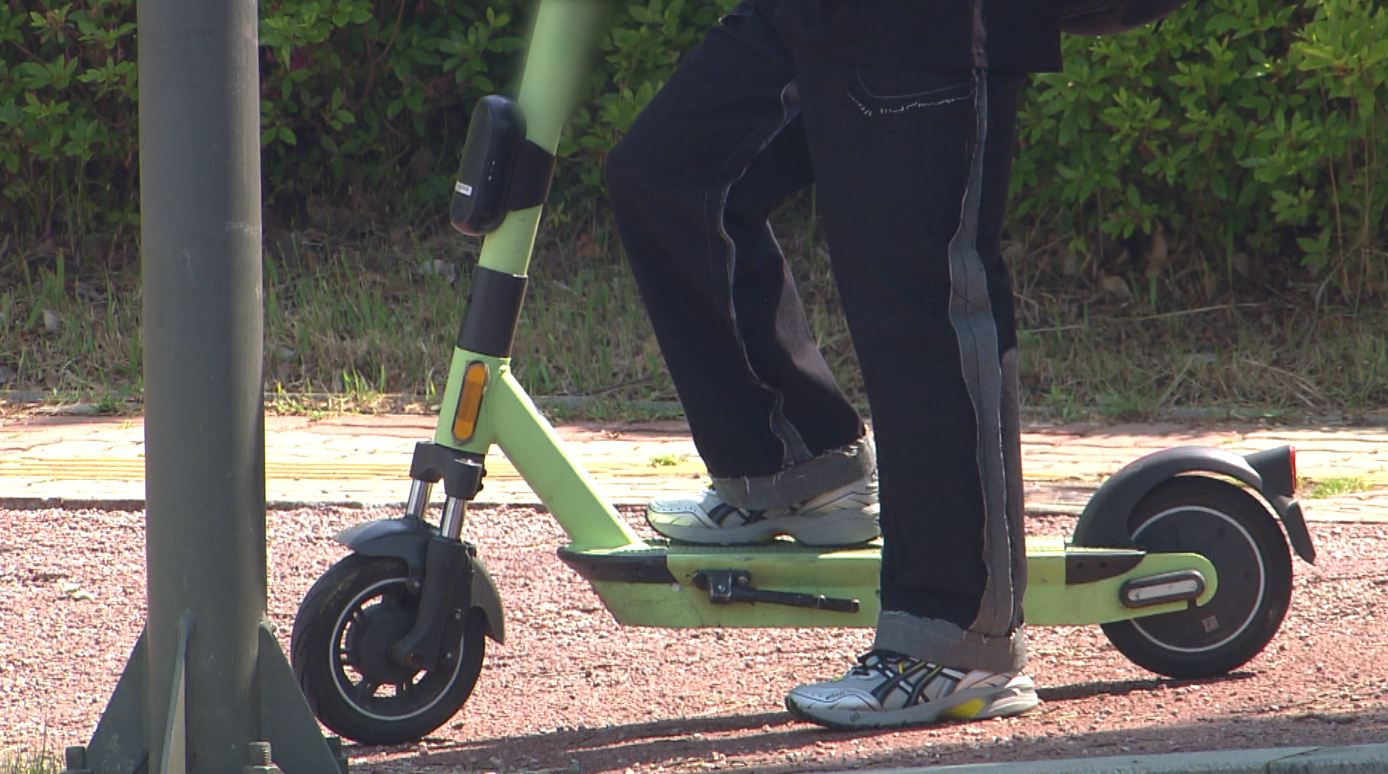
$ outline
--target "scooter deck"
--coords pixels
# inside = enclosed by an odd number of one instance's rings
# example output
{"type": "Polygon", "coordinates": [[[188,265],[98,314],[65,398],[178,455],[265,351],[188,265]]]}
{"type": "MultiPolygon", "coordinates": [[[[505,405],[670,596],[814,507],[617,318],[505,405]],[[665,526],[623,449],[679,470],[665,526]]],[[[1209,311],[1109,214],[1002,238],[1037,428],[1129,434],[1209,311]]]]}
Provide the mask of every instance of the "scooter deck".
{"type": "MultiPolygon", "coordinates": [[[[879,610],[880,541],[846,549],[817,549],[785,539],[761,545],[724,547],[643,541],[614,549],[562,548],[558,555],[588,580],[617,620],[626,625],[673,627],[873,627],[879,610]]],[[[1085,548],[1068,545],[1062,537],[1027,538],[1028,583],[1023,605],[1029,625],[1086,625],[1180,611],[1210,601],[1216,590],[1218,577],[1211,562],[1194,553],[1148,553],[1132,549],[1085,548]],[[1186,594],[1176,601],[1132,603],[1134,587],[1154,588],[1180,587],[1186,594]]]]}

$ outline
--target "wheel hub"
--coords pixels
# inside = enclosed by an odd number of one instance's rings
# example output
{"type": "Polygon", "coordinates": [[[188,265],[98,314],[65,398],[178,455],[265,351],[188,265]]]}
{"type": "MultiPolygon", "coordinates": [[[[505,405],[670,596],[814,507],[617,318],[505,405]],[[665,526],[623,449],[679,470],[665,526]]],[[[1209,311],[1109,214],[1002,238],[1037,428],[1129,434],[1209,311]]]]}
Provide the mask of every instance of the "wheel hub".
{"type": "Polygon", "coordinates": [[[1184,613],[1135,620],[1134,625],[1149,636],[1172,647],[1195,652],[1217,648],[1248,626],[1264,592],[1263,565],[1251,537],[1223,515],[1191,508],[1157,519],[1140,533],[1144,549],[1159,551],[1198,550],[1220,569],[1219,586],[1214,598],[1206,606],[1184,613]]]}
{"type": "Polygon", "coordinates": [[[407,682],[417,673],[417,669],[400,663],[392,657],[392,647],[411,630],[415,617],[415,611],[387,602],[383,602],[362,611],[349,632],[346,647],[348,660],[362,675],[365,679],[378,684],[398,684],[407,682]]]}

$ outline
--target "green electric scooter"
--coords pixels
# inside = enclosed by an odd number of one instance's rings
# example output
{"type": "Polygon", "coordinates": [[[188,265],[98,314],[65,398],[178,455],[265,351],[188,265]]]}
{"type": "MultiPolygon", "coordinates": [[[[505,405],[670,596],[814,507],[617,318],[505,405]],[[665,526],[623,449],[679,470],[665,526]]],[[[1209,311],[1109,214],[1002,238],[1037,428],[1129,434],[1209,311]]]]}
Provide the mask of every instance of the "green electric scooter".
{"type": "MultiPolygon", "coordinates": [[[[571,543],[557,550],[561,558],[590,582],[608,609],[623,624],[666,627],[872,627],[878,612],[880,544],[828,551],[785,540],[754,547],[709,547],[643,539],[600,497],[509,370],[509,355],[527,282],[526,273],[563,123],[588,57],[586,30],[594,30],[603,9],[588,0],[541,0],[519,98],[486,97],[473,112],[450,218],[465,233],[487,236],[473,278],[434,439],[417,445],[411,467],[412,484],[402,517],[356,525],[337,536],[352,552],[318,579],[301,604],[292,633],[292,666],[321,722],[339,734],[369,745],[415,741],[447,722],[469,698],[482,666],[486,638],[505,641],[501,597],[473,545],[462,540],[466,509],[480,488],[488,452],[498,445],[563,528],[571,543]],[[425,521],[433,488],[441,481],[446,493],[438,525],[425,521]]],[[[1115,647],[1140,666],[1175,678],[1227,674],[1259,653],[1275,634],[1290,603],[1290,545],[1309,563],[1315,553],[1295,491],[1295,454],[1287,446],[1244,456],[1211,448],[1185,447],[1156,452],[1128,465],[1104,483],[1087,504],[1071,537],[1029,538],[1025,611],[1029,625],[1100,624],[1115,647]]]]}

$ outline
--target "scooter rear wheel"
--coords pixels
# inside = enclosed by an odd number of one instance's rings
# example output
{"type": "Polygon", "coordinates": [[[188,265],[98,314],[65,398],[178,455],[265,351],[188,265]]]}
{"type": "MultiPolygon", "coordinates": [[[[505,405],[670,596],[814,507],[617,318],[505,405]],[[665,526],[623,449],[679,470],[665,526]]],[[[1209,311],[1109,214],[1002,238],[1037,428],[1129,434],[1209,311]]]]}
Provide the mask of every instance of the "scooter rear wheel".
{"type": "Polygon", "coordinates": [[[1292,574],[1288,545],[1272,514],[1249,493],[1233,484],[1203,476],[1180,476],[1158,486],[1141,499],[1128,518],[1128,532],[1137,547],[1150,552],[1196,552],[1213,562],[1219,579],[1216,594],[1207,604],[1178,612],[1103,624],[1103,631],[1114,646],[1136,664],[1154,672],[1175,678],[1194,678],[1224,675],[1248,662],[1266,646],[1280,626],[1290,603],[1292,574]]]}
{"type": "Polygon", "coordinates": [[[421,739],[454,716],[470,696],[483,664],[485,621],[475,612],[453,630],[456,644],[446,650],[451,656],[431,670],[418,670],[400,663],[391,656],[391,647],[411,629],[418,611],[418,596],[410,588],[406,565],[401,560],[352,554],[337,563],[316,582],[301,603],[292,632],[291,665],[318,720],[338,734],[361,743],[377,745],[406,743],[421,739]]]}

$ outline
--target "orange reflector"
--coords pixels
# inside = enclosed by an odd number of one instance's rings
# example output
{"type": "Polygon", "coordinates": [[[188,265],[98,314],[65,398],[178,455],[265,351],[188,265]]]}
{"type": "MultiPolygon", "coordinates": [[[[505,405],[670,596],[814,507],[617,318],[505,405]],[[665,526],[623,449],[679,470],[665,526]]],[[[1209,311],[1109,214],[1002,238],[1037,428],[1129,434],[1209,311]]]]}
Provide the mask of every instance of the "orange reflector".
{"type": "Polygon", "coordinates": [[[456,441],[460,443],[468,441],[476,432],[482,399],[488,376],[486,365],[481,362],[473,361],[466,366],[458,403],[452,428],[452,433],[456,441]]]}

